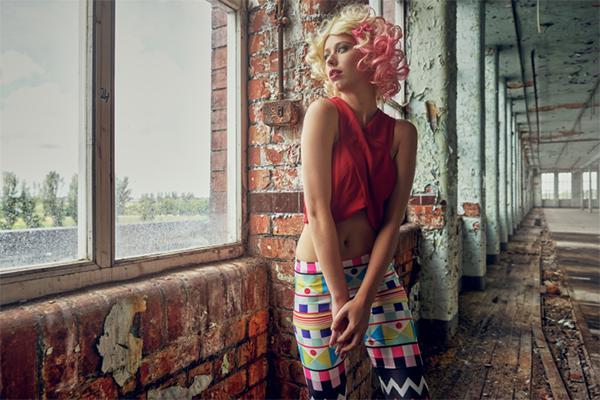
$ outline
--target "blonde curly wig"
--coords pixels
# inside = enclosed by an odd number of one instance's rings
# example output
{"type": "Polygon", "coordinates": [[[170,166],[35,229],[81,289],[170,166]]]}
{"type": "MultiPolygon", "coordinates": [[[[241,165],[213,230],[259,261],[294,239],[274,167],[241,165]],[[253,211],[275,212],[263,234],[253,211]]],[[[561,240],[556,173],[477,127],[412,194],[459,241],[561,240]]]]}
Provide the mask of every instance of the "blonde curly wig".
{"type": "Polygon", "coordinates": [[[351,4],[343,8],[329,19],[325,19],[313,34],[307,36],[308,50],[305,60],[311,68],[311,77],[317,81],[323,82],[325,90],[328,96],[339,96],[339,92],[335,86],[328,78],[325,66],[325,60],[323,55],[325,42],[329,35],[348,34],[354,37],[357,43],[354,47],[363,54],[357,65],[357,69],[364,71],[368,70],[372,72],[370,82],[377,87],[377,99],[386,100],[398,93],[400,86],[399,82],[406,79],[409,69],[406,63],[404,52],[396,47],[398,42],[402,37],[402,32],[401,28],[388,22],[382,17],[374,15],[374,10],[370,6],[361,4],[351,4]]]}

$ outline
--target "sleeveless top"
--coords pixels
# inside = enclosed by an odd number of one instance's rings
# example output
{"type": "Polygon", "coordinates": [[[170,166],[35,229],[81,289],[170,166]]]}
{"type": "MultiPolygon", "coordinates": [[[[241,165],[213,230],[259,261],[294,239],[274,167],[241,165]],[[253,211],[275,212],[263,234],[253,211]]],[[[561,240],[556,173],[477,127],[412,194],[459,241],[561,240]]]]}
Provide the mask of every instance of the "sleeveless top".
{"type": "MultiPolygon", "coordinates": [[[[339,136],[332,149],[331,179],[332,184],[331,199],[331,209],[334,222],[343,221],[362,209],[366,208],[369,223],[376,233],[383,223],[384,211],[395,185],[397,174],[395,162],[390,155],[390,151],[393,141],[396,120],[379,109],[375,113],[367,124],[364,131],[352,108],[340,97],[335,96],[327,99],[336,105],[339,117],[339,136]]],[[[305,200],[303,206],[304,218],[304,224],[308,223],[305,200]]]]}

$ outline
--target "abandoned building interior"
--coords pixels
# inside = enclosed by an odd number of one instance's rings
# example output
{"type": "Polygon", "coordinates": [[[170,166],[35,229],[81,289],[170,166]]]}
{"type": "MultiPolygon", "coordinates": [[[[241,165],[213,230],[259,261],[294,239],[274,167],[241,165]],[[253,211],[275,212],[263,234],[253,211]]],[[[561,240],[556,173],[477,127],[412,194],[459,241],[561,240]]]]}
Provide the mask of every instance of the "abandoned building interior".
{"type": "MultiPolygon", "coordinates": [[[[346,4],[362,3],[403,29],[402,45],[410,71],[397,96],[378,105],[388,116],[411,121],[418,130],[417,167],[393,262],[409,297],[430,393],[435,399],[600,399],[600,130],[599,95],[600,3],[590,0],[129,0],[0,1],[0,168],[3,175],[0,218],[0,399],[74,398],[81,399],[309,399],[292,324],[294,305],[294,252],[303,224],[301,137],[304,110],[324,93],[322,84],[311,79],[305,37],[346,4]]],[[[386,398],[362,344],[348,354],[346,391],[349,399],[386,398]]]]}

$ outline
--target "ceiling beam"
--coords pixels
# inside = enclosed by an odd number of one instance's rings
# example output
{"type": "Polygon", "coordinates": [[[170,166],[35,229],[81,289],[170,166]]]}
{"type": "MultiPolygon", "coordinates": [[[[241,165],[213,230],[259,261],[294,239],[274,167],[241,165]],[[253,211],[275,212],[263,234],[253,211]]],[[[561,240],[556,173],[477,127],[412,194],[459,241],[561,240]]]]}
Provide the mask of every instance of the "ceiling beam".
{"type": "MultiPolygon", "coordinates": [[[[585,104],[590,104],[594,98],[600,84],[600,78],[597,80],[593,90],[591,92],[585,104]]],[[[572,132],[580,125],[581,119],[585,111],[589,107],[585,106],[587,107],[582,108],[573,125],[572,132]]],[[[566,142],[562,147],[560,152],[555,162],[556,166],[557,165],[565,149],[568,145],[566,142]]],[[[600,143],[592,147],[592,149],[585,155],[593,154],[591,158],[595,157],[595,153],[591,153],[600,145],[600,143]]],[[[584,165],[588,164],[590,159],[584,161],[584,165]]]]}
{"type": "MultiPolygon", "coordinates": [[[[517,44],[519,56],[519,61],[521,73],[521,82],[527,82],[525,78],[525,70],[523,56],[523,50],[521,40],[521,32],[519,16],[518,17],[516,0],[511,0],[512,11],[515,30],[517,40],[517,44]]],[[[525,109],[529,110],[528,98],[527,97],[526,86],[523,86],[523,90],[525,105],[525,109]]],[[[527,122],[529,130],[531,132],[531,124],[528,111],[526,112],[527,122]]],[[[537,159],[537,166],[539,169],[540,163],[539,156],[537,159]]],[[[532,154],[532,162],[534,159],[534,154],[532,154]]]]}

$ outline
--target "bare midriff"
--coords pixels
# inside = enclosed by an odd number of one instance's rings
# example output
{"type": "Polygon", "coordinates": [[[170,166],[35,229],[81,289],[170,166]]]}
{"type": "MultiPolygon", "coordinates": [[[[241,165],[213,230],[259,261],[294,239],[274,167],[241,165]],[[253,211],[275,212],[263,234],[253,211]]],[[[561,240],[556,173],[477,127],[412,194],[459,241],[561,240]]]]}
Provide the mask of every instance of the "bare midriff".
{"type": "MultiPolygon", "coordinates": [[[[362,209],[354,214],[350,217],[336,224],[336,229],[338,237],[338,242],[341,259],[342,261],[366,254],[371,252],[376,236],[374,231],[367,219],[366,209],[362,209]]],[[[299,260],[313,262],[318,260],[314,247],[309,224],[305,224],[297,244],[295,256],[299,260]]]]}

